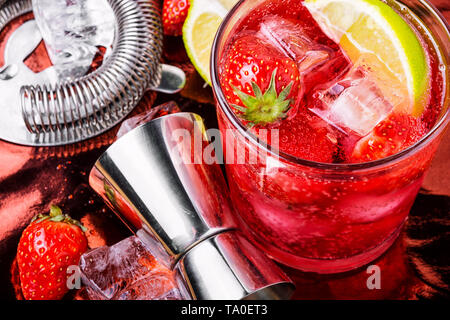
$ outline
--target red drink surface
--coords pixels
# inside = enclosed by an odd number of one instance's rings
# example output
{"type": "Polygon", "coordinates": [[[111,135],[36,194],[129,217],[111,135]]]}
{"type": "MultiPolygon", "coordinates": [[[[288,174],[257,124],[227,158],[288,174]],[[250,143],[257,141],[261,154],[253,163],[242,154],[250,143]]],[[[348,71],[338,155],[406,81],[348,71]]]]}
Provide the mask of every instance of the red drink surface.
{"type": "MultiPolygon", "coordinates": [[[[258,54],[273,55],[273,59],[279,59],[278,55],[296,64],[298,68],[302,68],[300,60],[304,58],[304,52],[299,52],[297,36],[308,39],[311,43],[307,44],[311,49],[328,55],[326,62],[300,72],[302,80],[294,83],[294,87],[291,91],[292,102],[288,117],[269,125],[257,126],[251,130],[257,135],[261,128],[280,129],[280,140],[279,151],[303,159],[327,163],[357,163],[371,161],[386,157],[404,150],[420,140],[434,125],[441,108],[443,79],[439,69],[439,61],[430,50],[426,50],[432,80],[427,93],[425,111],[417,118],[403,112],[393,111],[389,117],[379,123],[379,133],[374,128],[373,135],[366,135],[385,150],[379,151],[366,150],[369,146],[356,143],[364,138],[351,130],[343,132],[321,118],[309,109],[322,103],[317,97],[317,92],[345,78],[351,68],[352,64],[338,44],[327,37],[305,6],[300,1],[288,0],[280,1],[268,0],[253,10],[239,23],[229,41],[228,49],[225,49],[219,69],[222,87],[226,88],[231,77],[235,86],[244,88],[244,92],[252,95],[251,82],[261,75],[263,70],[251,71],[249,76],[243,76],[243,70],[247,73],[246,62],[251,66],[256,65],[248,60],[239,58],[240,54],[252,56],[253,46],[266,46],[265,51],[257,50],[258,54]],[[286,36],[287,41],[281,44],[267,39],[262,26],[272,24],[277,36],[286,36]],[[240,48],[239,54],[233,54],[234,44],[244,38],[244,49],[240,48]],[[234,62],[245,65],[232,74],[226,71],[232,69],[234,62]],[[387,134],[384,129],[394,124],[394,128],[385,139],[380,137],[387,134]],[[387,143],[388,138],[394,139],[394,143],[387,143]],[[403,130],[403,136],[396,135],[403,130]],[[293,45],[285,45],[289,40],[293,45]]],[[[238,97],[227,93],[227,98],[231,104],[236,103],[238,97]]],[[[266,61],[262,64],[255,58],[258,69],[263,69],[266,61]]],[[[282,91],[277,85],[277,92],[282,91]]],[[[262,76],[268,78],[271,74],[262,76]]],[[[266,85],[261,90],[267,90],[266,85]]],[[[239,110],[233,110],[239,115],[239,110]]],[[[425,40],[421,39],[425,47],[425,40]]],[[[424,37],[418,34],[419,39],[424,37]]]]}
{"type": "MultiPolygon", "coordinates": [[[[233,201],[248,233],[270,256],[283,263],[303,270],[329,273],[348,270],[368,262],[380,255],[392,243],[406,218],[423,181],[425,172],[437,147],[438,141],[434,141],[411,157],[388,167],[355,172],[343,170],[336,172],[315,166],[309,167],[295,161],[288,161],[285,157],[272,159],[272,168],[267,165],[267,157],[261,156],[261,149],[238,132],[226,113],[219,106],[218,111],[219,125],[224,138],[224,150],[227,157],[226,168],[233,201]],[[235,153],[245,153],[246,160],[257,153],[258,163],[237,163],[235,153]]],[[[253,93],[251,82],[263,75],[264,79],[258,79],[257,83],[263,93],[269,88],[270,72],[264,73],[266,64],[277,63],[278,68],[287,72],[276,79],[282,83],[276,85],[278,95],[287,85],[291,72],[290,65],[295,62],[301,75],[300,88],[293,87],[290,93],[291,107],[285,118],[266,125],[253,125],[250,121],[242,120],[257,137],[262,129],[279,129],[279,149],[282,153],[302,159],[324,163],[361,163],[380,159],[398,153],[419,141],[434,125],[442,109],[443,79],[440,68],[441,62],[426,36],[417,34],[426,51],[431,79],[423,114],[417,118],[394,110],[365,137],[350,130],[339,130],[309,109],[320,102],[316,98],[317,92],[346,77],[353,65],[339,45],[328,38],[302,3],[295,0],[267,0],[252,10],[237,23],[227,41],[218,66],[221,88],[234,113],[240,116],[238,97],[229,92],[236,87],[249,95],[253,93]],[[326,62],[313,64],[303,58],[301,45],[306,44],[328,56],[326,62]],[[272,29],[277,31],[277,37],[271,38],[272,29]],[[258,40],[258,45],[252,45],[251,38],[258,40]],[[246,47],[239,43],[240,39],[245,39],[246,47]],[[286,45],[285,37],[294,45],[286,45]],[[267,36],[273,40],[264,42],[267,36]]],[[[297,74],[293,73],[291,79],[296,87],[297,74]]],[[[259,138],[270,143],[270,136],[259,138]]]]}

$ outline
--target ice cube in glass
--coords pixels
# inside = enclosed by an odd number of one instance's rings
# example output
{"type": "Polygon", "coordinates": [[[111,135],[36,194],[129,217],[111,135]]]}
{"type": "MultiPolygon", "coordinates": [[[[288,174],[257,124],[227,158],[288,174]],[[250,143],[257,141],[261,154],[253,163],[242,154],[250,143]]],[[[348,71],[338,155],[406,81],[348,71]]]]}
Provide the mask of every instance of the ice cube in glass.
{"type": "Polygon", "coordinates": [[[400,107],[405,100],[400,91],[400,84],[397,84],[398,80],[391,74],[384,73],[382,66],[374,66],[372,62],[370,69],[364,58],[361,58],[343,78],[331,84],[324,89],[319,89],[313,94],[309,107],[311,111],[344,133],[354,133],[362,137],[367,135],[396,108],[400,107]]]}
{"type": "Polygon", "coordinates": [[[328,39],[325,43],[320,43],[310,38],[309,34],[303,25],[274,15],[269,15],[262,20],[257,36],[263,39],[283,53],[287,57],[293,59],[296,63],[301,76],[303,89],[307,91],[316,85],[326,83],[334,80],[344,75],[348,70],[350,63],[337,44],[328,39]]]}

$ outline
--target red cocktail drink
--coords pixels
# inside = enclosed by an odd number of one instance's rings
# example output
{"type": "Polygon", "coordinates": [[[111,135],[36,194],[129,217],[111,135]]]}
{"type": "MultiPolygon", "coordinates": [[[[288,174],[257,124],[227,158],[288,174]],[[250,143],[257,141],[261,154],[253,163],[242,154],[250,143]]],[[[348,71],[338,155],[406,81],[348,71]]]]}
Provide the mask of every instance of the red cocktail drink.
{"type": "Polygon", "coordinates": [[[230,14],[220,28],[213,48],[212,81],[218,104],[218,115],[226,162],[226,170],[234,204],[250,237],[272,257],[282,263],[302,270],[329,273],[349,270],[370,262],[384,252],[394,241],[406,219],[448,122],[448,80],[449,38],[447,26],[425,1],[409,1],[418,13],[389,0],[387,4],[378,0],[357,0],[357,8],[348,0],[312,0],[308,1],[280,0],[241,1],[230,14]],[[342,9],[349,15],[342,22],[342,9]]]}

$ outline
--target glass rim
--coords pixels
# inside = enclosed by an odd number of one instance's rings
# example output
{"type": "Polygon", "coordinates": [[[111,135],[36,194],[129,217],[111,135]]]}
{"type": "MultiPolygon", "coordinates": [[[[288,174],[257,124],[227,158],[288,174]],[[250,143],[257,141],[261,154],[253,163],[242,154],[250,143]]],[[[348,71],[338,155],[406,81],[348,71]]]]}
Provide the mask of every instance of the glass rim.
{"type": "MultiPolygon", "coordinates": [[[[267,145],[260,143],[257,137],[248,130],[234,113],[226,99],[222,90],[219,79],[219,73],[216,69],[217,62],[219,61],[219,49],[225,29],[234,15],[240,8],[242,4],[249,0],[240,0],[229,12],[222,22],[215,36],[211,52],[211,60],[210,64],[212,88],[219,106],[233,126],[247,139],[258,147],[275,156],[290,163],[318,169],[337,171],[360,171],[379,168],[401,160],[413,155],[418,149],[425,146],[427,142],[431,141],[445,129],[450,120],[450,107],[447,105],[450,103],[450,94],[448,88],[446,94],[444,94],[444,105],[448,106],[445,112],[429,132],[417,142],[411,146],[391,156],[367,162],[357,163],[326,163],[303,159],[286,153],[280,150],[276,150],[268,144],[267,145]]],[[[427,0],[414,0],[425,5],[437,20],[450,39],[450,25],[436,7],[427,0]]],[[[446,82],[444,88],[448,86],[446,82]]]]}

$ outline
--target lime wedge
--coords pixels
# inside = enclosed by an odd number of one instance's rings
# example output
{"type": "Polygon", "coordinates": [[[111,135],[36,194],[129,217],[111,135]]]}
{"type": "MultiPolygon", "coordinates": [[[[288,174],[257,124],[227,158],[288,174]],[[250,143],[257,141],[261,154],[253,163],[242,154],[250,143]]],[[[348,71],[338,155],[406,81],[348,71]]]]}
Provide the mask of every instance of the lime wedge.
{"type": "Polygon", "coordinates": [[[218,0],[223,6],[224,7],[228,10],[232,9],[234,6],[239,0],[218,0]]]}
{"type": "Polygon", "coordinates": [[[305,4],[327,35],[340,44],[343,49],[354,63],[363,59],[365,63],[371,65],[373,73],[392,76],[380,76],[380,88],[388,97],[394,94],[398,96],[403,95],[406,101],[395,107],[415,116],[421,115],[424,109],[427,90],[429,85],[429,78],[427,56],[416,34],[409,24],[393,9],[385,3],[379,0],[306,0],[305,4]]]}
{"type": "Polygon", "coordinates": [[[212,44],[217,31],[223,19],[227,14],[229,10],[238,0],[191,0],[189,12],[183,27],[183,39],[186,50],[191,61],[199,73],[206,82],[211,86],[210,71],[210,60],[212,44]]]}

